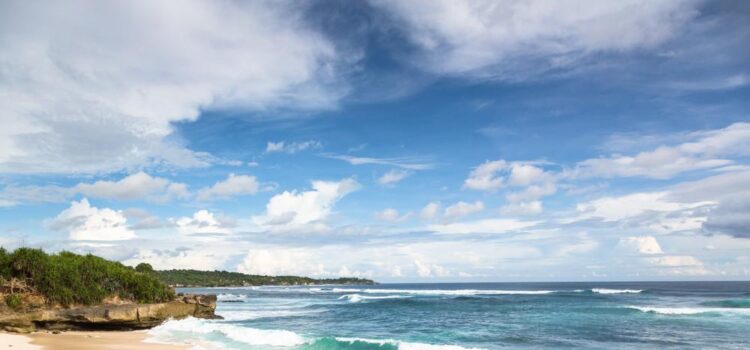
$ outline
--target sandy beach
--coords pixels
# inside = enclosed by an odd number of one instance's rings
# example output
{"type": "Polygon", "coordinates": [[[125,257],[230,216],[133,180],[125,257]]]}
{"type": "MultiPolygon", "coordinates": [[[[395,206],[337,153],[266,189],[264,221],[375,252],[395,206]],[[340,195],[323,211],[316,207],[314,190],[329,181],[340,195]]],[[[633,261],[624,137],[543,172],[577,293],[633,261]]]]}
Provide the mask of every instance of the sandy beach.
{"type": "Polygon", "coordinates": [[[0,350],[10,349],[19,350],[68,350],[72,349],[81,350],[129,350],[133,349],[146,350],[186,350],[189,346],[158,344],[144,342],[149,335],[144,331],[133,331],[131,332],[65,332],[57,334],[42,332],[25,335],[9,333],[0,333],[0,350]]]}

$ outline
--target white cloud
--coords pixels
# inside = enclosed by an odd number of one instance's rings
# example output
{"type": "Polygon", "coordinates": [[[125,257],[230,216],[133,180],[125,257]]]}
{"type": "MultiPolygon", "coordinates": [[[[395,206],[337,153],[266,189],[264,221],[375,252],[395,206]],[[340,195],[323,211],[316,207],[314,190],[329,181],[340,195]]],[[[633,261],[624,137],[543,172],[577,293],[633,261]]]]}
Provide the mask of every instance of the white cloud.
{"type": "Polygon", "coordinates": [[[266,212],[262,215],[252,217],[253,222],[258,225],[272,230],[305,229],[313,230],[326,227],[323,222],[330,214],[336,202],[348,194],[359,189],[361,185],[353,179],[345,179],[340,181],[312,181],[312,190],[303,192],[287,191],[272,197],[266,205],[266,212]]]}
{"type": "Polygon", "coordinates": [[[635,236],[633,237],[629,237],[621,238],[618,243],[618,247],[625,249],[627,251],[632,251],[641,254],[663,254],[662,248],[656,239],[652,236],[635,236]]]}
{"type": "Polygon", "coordinates": [[[177,228],[180,233],[187,235],[201,234],[218,235],[223,235],[230,234],[233,222],[227,218],[214,216],[214,213],[210,212],[207,210],[199,210],[192,215],[192,217],[182,217],[170,220],[177,228]]]}
{"type": "Polygon", "coordinates": [[[464,188],[481,191],[495,191],[507,187],[524,187],[536,184],[546,184],[554,181],[554,176],[535,165],[523,162],[508,162],[504,160],[496,160],[494,161],[487,161],[472,170],[464,183],[464,188]]]}
{"type": "Polygon", "coordinates": [[[0,104],[6,107],[0,118],[0,172],[9,173],[95,173],[139,168],[145,165],[165,165],[183,167],[207,166],[212,160],[209,155],[190,151],[173,134],[173,122],[195,120],[202,110],[229,108],[256,110],[268,108],[330,108],[348,89],[335,77],[338,67],[354,57],[339,57],[332,43],[304,23],[298,6],[277,2],[260,3],[187,1],[162,3],[137,1],[99,3],[95,7],[85,1],[40,5],[26,2],[4,3],[0,9],[0,51],[5,53],[0,59],[6,73],[0,83],[0,104]]]}
{"type": "Polygon", "coordinates": [[[310,149],[318,149],[322,148],[322,144],[318,141],[310,140],[309,141],[299,142],[292,142],[288,143],[284,141],[276,142],[268,141],[265,153],[275,153],[280,152],[292,154],[310,149]]]}
{"type": "Polygon", "coordinates": [[[407,158],[384,158],[360,157],[347,155],[327,154],[322,155],[328,158],[342,160],[354,165],[360,165],[373,164],[393,166],[410,170],[424,170],[431,169],[435,166],[432,163],[421,161],[417,159],[407,158]]]}
{"type": "Polygon", "coordinates": [[[445,219],[449,220],[453,220],[458,219],[465,216],[483,211],[485,207],[483,202],[479,201],[475,201],[474,203],[469,203],[460,201],[456,203],[445,208],[443,215],[445,219]]]}
{"type": "Polygon", "coordinates": [[[502,171],[509,169],[509,164],[503,160],[498,160],[496,161],[487,161],[474,169],[473,169],[464,183],[465,188],[482,191],[494,191],[506,186],[505,178],[498,175],[502,171]]]}
{"type": "Polygon", "coordinates": [[[72,201],[70,207],[64,210],[53,219],[48,222],[48,226],[54,230],[65,230],[69,232],[69,239],[74,240],[110,241],[125,240],[136,238],[135,233],[127,227],[127,221],[122,211],[118,211],[107,208],[97,208],[90,205],[88,200],[85,198],[79,201],[72,201]]]}
{"type": "Polygon", "coordinates": [[[420,212],[420,217],[423,219],[428,220],[432,220],[436,218],[439,214],[441,209],[441,204],[438,202],[429,202],[420,212]]]}
{"type": "Polygon", "coordinates": [[[421,67],[436,72],[454,74],[474,71],[503,76],[526,75],[576,63],[586,56],[600,52],[616,52],[653,47],[672,37],[683,25],[697,14],[694,2],[633,0],[612,2],[570,1],[565,2],[541,0],[523,2],[488,0],[422,0],[414,1],[380,0],[371,2],[396,16],[411,41],[420,49],[418,57],[410,58],[421,67]]]}
{"type": "Polygon", "coordinates": [[[500,212],[506,215],[529,215],[538,214],[543,212],[543,205],[541,201],[536,200],[534,201],[523,201],[515,203],[510,203],[505,205],[501,207],[500,212]]]}
{"type": "Polygon", "coordinates": [[[382,211],[376,213],[375,217],[379,220],[389,222],[403,222],[411,217],[411,213],[406,213],[402,215],[399,212],[399,211],[393,208],[387,208],[382,211]]]}
{"type": "Polygon", "coordinates": [[[259,184],[255,176],[229,174],[226,180],[216,182],[213,186],[204,188],[199,191],[197,197],[200,200],[209,200],[219,198],[225,199],[234,196],[253,195],[257,193],[259,188],[259,184]]]}
{"type": "Polygon", "coordinates": [[[118,181],[97,181],[91,184],[82,183],[77,185],[72,191],[88,197],[97,198],[123,200],[149,199],[160,201],[167,200],[173,198],[185,198],[189,196],[186,184],[178,183],[174,183],[166,179],[158,177],[153,177],[143,172],[139,172],[134,174],[127,176],[118,181]]]}
{"type": "Polygon", "coordinates": [[[557,193],[556,176],[536,165],[526,162],[507,162],[503,160],[487,161],[473,169],[465,181],[463,187],[469,189],[492,192],[505,188],[524,188],[517,191],[506,193],[507,204],[501,208],[501,213],[513,215],[524,215],[537,214],[543,212],[543,206],[540,200],[543,197],[557,193]]]}
{"type": "Polygon", "coordinates": [[[516,231],[536,225],[538,222],[516,220],[514,219],[486,219],[482,220],[444,224],[439,224],[429,225],[427,229],[434,232],[444,234],[479,234],[483,233],[498,234],[516,231]]]}
{"type": "Polygon", "coordinates": [[[722,129],[709,130],[690,133],[682,136],[683,142],[672,146],[662,145],[653,150],[641,152],[633,156],[619,155],[590,159],[580,162],[569,175],[575,178],[604,177],[632,177],[636,176],[663,179],[670,178],[680,173],[696,170],[718,168],[733,164],[733,161],[721,157],[742,156],[750,154],[750,123],[735,123],[722,129]]]}
{"type": "Polygon", "coordinates": [[[324,270],[323,265],[312,266],[308,263],[312,257],[310,253],[302,249],[285,249],[278,248],[274,249],[252,249],[248,251],[244,259],[237,267],[237,271],[242,273],[262,275],[319,275],[328,273],[324,270]]]}
{"type": "Polygon", "coordinates": [[[580,214],[571,221],[576,221],[590,219],[599,219],[606,222],[611,222],[633,217],[643,214],[650,211],[659,212],[671,212],[703,205],[710,204],[706,202],[692,203],[682,203],[669,200],[669,192],[645,192],[626,195],[618,197],[605,197],[583,203],[577,205],[577,210],[580,214]]]}
{"type": "Polygon", "coordinates": [[[401,181],[412,174],[410,171],[401,170],[397,169],[392,169],[378,178],[377,182],[381,185],[385,186],[392,185],[401,181]]]}

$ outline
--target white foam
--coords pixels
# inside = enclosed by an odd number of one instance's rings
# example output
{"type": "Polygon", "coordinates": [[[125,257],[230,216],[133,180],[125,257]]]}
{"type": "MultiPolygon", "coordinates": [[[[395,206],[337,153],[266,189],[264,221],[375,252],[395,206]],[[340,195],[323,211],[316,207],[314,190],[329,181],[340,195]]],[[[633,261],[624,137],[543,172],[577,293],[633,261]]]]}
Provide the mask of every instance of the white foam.
{"type": "Polygon", "coordinates": [[[352,303],[356,303],[361,302],[367,300],[379,300],[396,299],[400,299],[409,298],[412,296],[398,295],[372,296],[368,296],[357,294],[347,294],[338,298],[339,300],[348,299],[352,303]]]}
{"type": "Polygon", "coordinates": [[[267,330],[236,326],[231,324],[214,322],[193,318],[189,318],[182,320],[170,320],[161,325],[150,330],[149,334],[154,337],[157,341],[164,341],[168,342],[176,339],[180,339],[184,342],[184,337],[174,333],[189,333],[193,334],[206,335],[214,333],[219,333],[232,340],[250,345],[281,346],[293,346],[305,343],[304,339],[296,333],[285,330],[267,330]]]}
{"type": "Polygon", "coordinates": [[[337,293],[354,293],[377,294],[390,294],[395,293],[399,294],[420,295],[431,295],[438,296],[442,295],[457,296],[490,295],[542,295],[566,291],[546,290],[484,290],[472,289],[450,290],[395,289],[362,289],[340,288],[335,288],[330,291],[337,293]]]}
{"type": "Polygon", "coordinates": [[[598,288],[594,288],[590,290],[594,293],[603,294],[635,294],[640,293],[644,290],[628,289],[616,289],[598,288]]]}
{"type": "Polygon", "coordinates": [[[467,348],[456,345],[429,344],[425,343],[407,342],[389,339],[384,340],[361,338],[355,338],[337,337],[336,340],[342,342],[354,343],[355,342],[361,342],[380,345],[390,344],[397,345],[399,350],[484,350],[480,348],[467,348]]]}
{"type": "Polygon", "coordinates": [[[644,312],[668,315],[692,315],[709,313],[732,314],[750,315],[750,309],[724,308],[693,307],[660,307],[638,306],[627,306],[627,308],[635,309],[644,312]]]}

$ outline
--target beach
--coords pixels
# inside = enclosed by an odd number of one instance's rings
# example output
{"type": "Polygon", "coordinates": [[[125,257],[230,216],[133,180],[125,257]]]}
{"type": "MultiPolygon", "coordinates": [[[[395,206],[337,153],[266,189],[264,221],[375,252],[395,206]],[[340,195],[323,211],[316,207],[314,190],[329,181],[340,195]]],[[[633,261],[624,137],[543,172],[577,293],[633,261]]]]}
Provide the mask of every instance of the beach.
{"type": "Polygon", "coordinates": [[[0,350],[8,349],[21,350],[68,350],[72,349],[81,350],[128,350],[132,349],[147,350],[184,350],[189,348],[188,346],[161,344],[145,342],[149,335],[144,331],[84,332],[75,331],[56,334],[45,332],[41,332],[28,334],[0,333],[0,350]]]}

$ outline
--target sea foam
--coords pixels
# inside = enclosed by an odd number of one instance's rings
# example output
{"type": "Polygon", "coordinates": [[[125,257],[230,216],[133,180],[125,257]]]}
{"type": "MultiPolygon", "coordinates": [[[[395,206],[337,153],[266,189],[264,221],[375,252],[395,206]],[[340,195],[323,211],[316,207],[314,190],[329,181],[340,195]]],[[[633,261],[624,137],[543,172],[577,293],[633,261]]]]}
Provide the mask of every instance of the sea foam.
{"type": "Polygon", "coordinates": [[[633,289],[616,289],[598,288],[594,288],[590,290],[594,293],[603,294],[635,294],[643,292],[643,290],[633,289]]]}
{"type": "Polygon", "coordinates": [[[642,312],[670,315],[692,315],[712,313],[723,314],[731,314],[750,315],[750,309],[715,308],[705,307],[661,307],[639,306],[627,306],[627,308],[638,310],[642,312]]]}
{"type": "Polygon", "coordinates": [[[387,344],[396,345],[399,350],[485,350],[480,348],[468,348],[456,345],[450,345],[432,344],[412,342],[406,342],[390,339],[384,340],[361,338],[355,338],[337,337],[336,340],[340,342],[351,343],[360,342],[365,343],[376,344],[382,346],[387,344]]]}
{"type": "Polygon", "coordinates": [[[347,294],[337,298],[340,300],[347,300],[352,303],[356,303],[368,300],[379,300],[400,299],[409,298],[412,296],[398,295],[372,296],[369,296],[358,294],[347,294]]]}
{"type": "Polygon", "coordinates": [[[305,340],[299,335],[293,332],[285,330],[265,330],[238,326],[226,323],[221,323],[192,318],[188,318],[183,320],[171,320],[149,331],[149,335],[159,342],[179,342],[184,343],[187,339],[184,338],[185,333],[203,335],[216,334],[220,334],[231,340],[249,345],[272,346],[294,346],[304,344],[305,340]]]}
{"type": "Polygon", "coordinates": [[[447,296],[462,296],[485,295],[541,295],[561,292],[565,292],[567,291],[545,290],[486,290],[472,289],[450,290],[394,289],[363,289],[341,288],[333,288],[331,291],[335,293],[354,293],[377,294],[390,294],[394,293],[399,294],[420,295],[447,296]]]}

